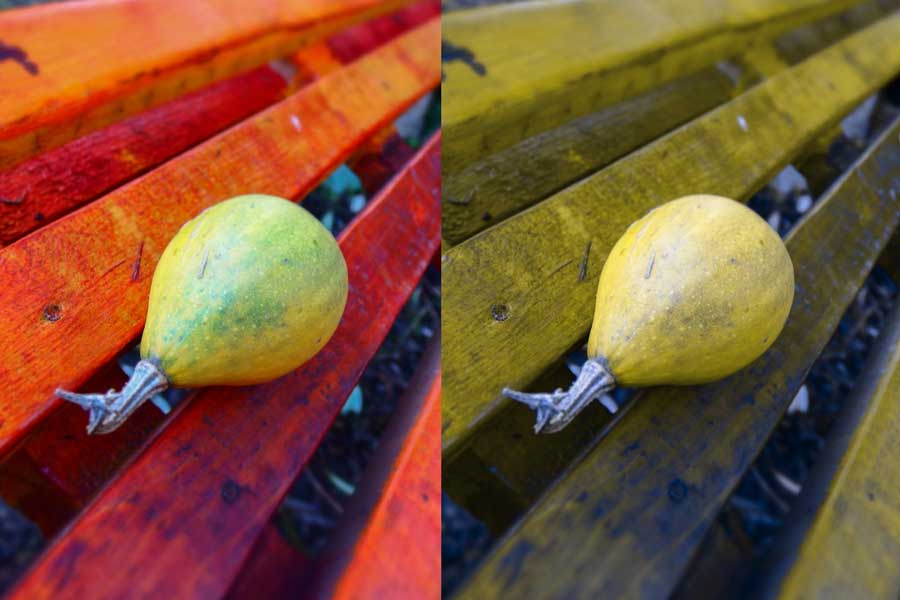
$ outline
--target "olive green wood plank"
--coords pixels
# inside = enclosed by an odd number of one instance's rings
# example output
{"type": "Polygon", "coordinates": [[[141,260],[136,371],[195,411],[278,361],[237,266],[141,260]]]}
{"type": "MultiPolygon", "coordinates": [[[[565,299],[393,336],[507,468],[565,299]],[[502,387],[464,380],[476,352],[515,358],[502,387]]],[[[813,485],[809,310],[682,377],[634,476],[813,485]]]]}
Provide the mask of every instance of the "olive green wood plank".
{"type": "Polygon", "coordinates": [[[628,414],[581,462],[556,485],[497,548],[463,590],[462,598],[520,597],[525,598],[662,598],[670,595],[719,510],[776,425],[900,220],[900,197],[890,189],[900,189],[900,145],[896,144],[900,119],[832,189],[785,240],[795,266],[796,296],[786,327],[770,350],[746,369],[719,382],[703,386],[659,387],[641,394],[628,414]]]}
{"type": "MultiPolygon", "coordinates": [[[[721,69],[709,68],[519,142],[482,160],[470,163],[457,173],[445,175],[443,183],[443,237],[450,245],[454,245],[560,190],[685,122],[725,102],[748,86],[770,77],[855,31],[888,14],[888,8],[900,8],[900,0],[876,0],[803,26],[772,41],[763,40],[750,45],[726,67],[733,81],[721,69]]],[[[827,144],[822,152],[818,147],[810,149],[811,154],[818,155],[827,150],[827,144]]],[[[810,169],[824,164],[822,160],[807,165],[810,169]]]]}
{"type": "Polygon", "coordinates": [[[442,231],[446,242],[457,244],[607,165],[620,157],[691,119],[729,100],[734,94],[735,86],[726,74],[715,69],[707,69],[601,111],[574,120],[560,127],[538,134],[477,162],[471,163],[457,174],[445,175],[443,182],[442,231]]]}
{"type": "Polygon", "coordinates": [[[608,250],[629,224],[658,204],[686,194],[704,192],[746,200],[814,138],[900,70],[900,14],[895,13],[754,88],[729,103],[693,121],[592,176],[455,247],[442,258],[445,301],[443,305],[444,359],[443,446],[449,453],[503,402],[498,393],[505,386],[522,389],[587,334],[591,320],[597,280],[608,250]],[[581,267],[588,241],[591,245],[583,281],[581,267]]]}
{"type": "MultiPolygon", "coordinates": [[[[858,402],[865,411],[829,489],[828,493],[782,586],[779,598],[859,598],[895,600],[900,597],[900,498],[900,407],[900,308],[894,310],[890,324],[883,332],[869,364],[861,379],[863,389],[858,402]]],[[[900,194],[900,184],[894,188],[900,194]]]]}
{"type": "Polygon", "coordinates": [[[869,25],[900,8],[900,0],[871,0],[855,6],[844,12],[832,15],[784,33],[772,41],[772,45],[780,57],[789,64],[795,64],[818,52],[822,47],[836,43],[852,31],[869,25]]]}
{"type": "Polygon", "coordinates": [[[445,81],[443,85],[445,142],[444,173],[453,173],[469,162],[478,160],[517,142],[717,62],[751,42],[772,37],[790,29],[859,4],[858,0],[707,0],[701,3],[687,3],[682,0],[632,0],[628,2],[574,0],[567,2],[523,2],[459,12],[445,16],[443,23],[445,81]]]}

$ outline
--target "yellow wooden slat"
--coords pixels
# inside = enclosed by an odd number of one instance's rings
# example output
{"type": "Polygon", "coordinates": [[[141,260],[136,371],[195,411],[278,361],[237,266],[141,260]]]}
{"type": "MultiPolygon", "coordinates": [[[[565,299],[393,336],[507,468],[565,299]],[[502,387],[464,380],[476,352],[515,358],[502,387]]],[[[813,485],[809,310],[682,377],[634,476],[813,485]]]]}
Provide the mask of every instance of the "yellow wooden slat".
{"type": "Polygon", "coordinates": [[[858,3],[853,0],[794,0],[710,0],[700,3],[687,3],[682,0],[575,0],[567,2],[525,2],[454,13],[444,17],[444,47],[443,124],[445,131],[444,173],[454,173],[466,164],[548,129],[712,64],[739,51],[749,42],[770,38],[793,27],[842,10],[858,3]]]}
{"type": "MultiPolygon", "coordinates": [[[[871,361],[861,377],[861,383],[868,388],[858,400],[868,407],[854,434],[825,499],[781,589],[780,597],[786,599],[809,598],[858,598],[896,600],[900,595],[900,481],[900,469],[900,310],[895,310],[889,325],[883,332],[871,361]]],[[[894,191],[900,195],[900,185],[894,191]]]]}
{"type": "Polygon", "coordinates": [[[703,192],[746,199],[785,165],[801,148],[900,70],[900,14],[896,13],[756,87],[726,105],[694,121],[584,181],[450,250],[443,258],[444,302],[444,451],[457,445],[482,420],[500,405],[499,390],[505,386],[521,389],[586,335],[591,321],[596,284],[606,253],[629,224],[655,206],[681,195],[703,192]],[[584,280],[578,277],[587,242],[592,242],[584,280]]]}

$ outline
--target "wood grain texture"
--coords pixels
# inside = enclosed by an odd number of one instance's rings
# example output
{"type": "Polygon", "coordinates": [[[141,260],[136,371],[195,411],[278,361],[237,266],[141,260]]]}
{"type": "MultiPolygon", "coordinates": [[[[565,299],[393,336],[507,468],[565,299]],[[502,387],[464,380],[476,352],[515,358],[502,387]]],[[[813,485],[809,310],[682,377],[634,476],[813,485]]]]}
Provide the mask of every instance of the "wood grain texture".
{"type": "MultiPolygon", "coordinates": [[[[849,598],[896,599],[900,594],[900,574],[895,558],[900,555],[900,480],[890,475],[900,458],[900,310],[895,310],[892,319],[883,331],[860,380],[863,388],[854,400],[863,414],[833,478],[827,494],[786,577],[782,581],[779,598],[849,598]]],[[[893,189],[900,194],[900,174],[893,189]]]]}
{"type": "Polygon", "coordinates": [[[695,387],[659,387],[643,393],[618,425],[577,466],[558,483],[499,546],[461,594],[462,598],[514,597],[567,598],[622,597],[669,597],[719,510],[770,435],[874,263],[900,219],[900,195],[889,193],[900,186],[900,147],[896,142],[900,119],[810,213],[785,240],[795,266],[796,296],[786,327],[770,350],[747,368],[719,382],[695,387]]]}
{"type": "Polygon", "coordinates": [[[439,3],[428,1],[409,6],[401,10],[349,28],[292,55],[292,59],[302,62],[302,75],[290,83],[268,66],[208,86],[143,113],[114,124],[16,165],[0,178],[0,198],[23,200],[18,204],[0,203],[0,245],[5,245],[63,215],[281,99],[290,92],[349,63],[400,34],[439,14],[439,3]]]}
{"type": "Polygon", "coordinates": [[[0,203],[0,245],[6,245],[97,197],[281,99],[288,90],[285,80],[269,67],[261,67],[243,75],[211,85],[146,112],[77,139],[56,149],[20,163],[0,177],[0,197],[11,199],[23,198],[21,204],[0,203]]]}
{"type": "Polygon", "coordinates": [[[769,38],[798,25],[844,10],[859,2],[810,0],[787,3],[777,0],[715,0],[693,5],[676,0],[641,0],[624,3],[575,0],[570,2],[510,4],[449,14],[444,20],[444,90],[447,155],[445,173],[454,173],[468,164],[541,132],[717,62],[751,42],[769,38]]]}
{"type": "Polygon", "coordinates": [[[378,347],[439,245],[440,211],[440,135],[430,140],[413,162],[379,194],[341,235],[338,242],[350,268],[350,295],[341,325],[324,349],[303,367],[275,381],[260,386],[204,389],[120,477],[110,484],[13,590],[11,598],[116,598],[147,595],[178,598],[218,598],[226,592],[282,496],[315,449],[378,347]]]}
{"type": "Polygon", "coordinates": [[[444,359],[443,443],[446,455],[504,402],[498,397],[501,387],[523,388],[586,336],[590,325],[597,281],[606,254],[627,226],[655,206],[679,196],[701,192],[746,200],[814,138],[900,69],[900,48],[894,41],[900,33],[900,14],[894,14],[765,82],[718,109],[707,114],[530,209],[449,250],[443,258],[444,299],[443,303],[444,359]],[[592,243],[584,281],[578,276],[588,240],[592,243]],[[748,132],[741,127],[739,118],[744,119],[748,132]]]}
{"type": "Polygon", "coordinates": [[[367,138],[397,117],[401,112],[439,82],[438,45],[440,24],[434,19],[254,117],[225,132],[86,207],[0,251],[0,354],[0,377],[16,402],[0,404],[0,455],[58,402],[51,395],[55,387],[76,388],[139,333],[145,316],[147,292],[157,257],[182,223],[210,205],[237,194],[255,192],[293,198],[302,197],[367,138]],[[132,282],[133,262],[142,243],[140,276],[132,282]],[[299,133],[293,125],[294,117],[304,125],[299,133]]]}
{"type": "Polygon", "coordinates": [[[609,164],[618,158],[730,99],[735,88],[728,76],[713,68],[697,74],[683,78],[599,112],[576,119],[559,127],[536,135],[483,159],[469,164],[458,173],[446,175],[443,182],[443,238],[451,244],[456,244],[524,209],[609,164]]]}
{"type": "Polygon", "coordinates": [[[405,0],[274,0],[248,9],[241,0],[205,0],[186,4],[140,0],[89,1],[40,6],[0,13],[0,41],[20,58],[0,62],[0,77],[5,82],[0,94],[0,169],[125,117],[150,108],[199,87],[261,65],[342,28],[404,5],[405,0]],[[71,40],[91,40],[80,45],[71,40]]]}
{"type": "MultiPolygon", "coordinates": [[[[613,419],[598,403],[586,410],[590,412],[554,436],[540,437],[523,434],[533,425],[533,412],[516,403],[502,406],[480,425],[477,435],[469,437],[461,453],[443,462],[443,490],[498,536],[526,512],[567,466],[600,438],[613,419]]],[[[878,0],[794,30],[772,42],[753,44],[732,60],[737,81],[735,89],[742,92],[887,14],[891,5],[900,6],[896,0],[878,0]],[[795,49],[791,42],[799,37],[801,48],[795,49]]],[[[444,178],[443,230],[446,242],[451,218],[472,216],[447,203],[449,184],[468,174],[473,174],[471,183],[484,182],[471,197],[471,204],[481,203],[487,195],[493,206],[514,205],[548,182],[554,183],[556,174],[566,171],[565,151],[552,148],[561,164],[536,174],[519,166],[543,160],[539,156],[547,154],[556,133],[570,128],[564,125],[466,167],[460,174],[444,178]],[[529,146],[531,151],[505,163],[496,159],[529,146]],[[514,194],[501,193],[500,181],[514,194]],[[531,142],[542,138],[547,141],[542,146],[531,142]],[[520,186],[519,181],[529,181],[529,185],[520,186]]],[[[813,186],[815,174],[822,172],[828,164],[825,156],[841,126],[835,125],[804,148],[793,161],[813,186]]],[[[636,117],[631,130],[608,126],[593,131],[596,147],[592,153],[579,152],[586,162],[613,149],[642,130],[650,131],[656,124],[636,117]]],[[[536,391],[570,387],[573,377],[566,366],[561,365],[530,385],[536,391]]],[[[820,186],[818,196],[841,175],[828,165],[828,184],[820,186]]],[[[604,113],[615,114],[620,108],[643,99],[639,97],[607,109],[604,113]]],[[[728,577],[710,561],[710,572],[724,580],[728,577]]],[[[666,96],[652,110],[665,112],[666,96]]],[[[674,87],[700,77],[696,75],[668,85],[674,87]]],[[[698,86],[692,93],[702,98],[703,88],[698,86]]],[[[880,259],[892,254],[886,248],[880,259]]],[[[580,135],[577,130],[571,134],[574,140],[580,135]]],[[[623,111],[626,119],[635,113],[623,111]]]]}

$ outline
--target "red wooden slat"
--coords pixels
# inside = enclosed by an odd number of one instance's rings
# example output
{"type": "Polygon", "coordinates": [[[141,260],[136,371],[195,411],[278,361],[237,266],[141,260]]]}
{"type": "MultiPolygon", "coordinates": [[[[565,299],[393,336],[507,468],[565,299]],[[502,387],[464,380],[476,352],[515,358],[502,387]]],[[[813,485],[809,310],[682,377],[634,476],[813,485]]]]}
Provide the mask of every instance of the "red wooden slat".
{"type": "MultiPolygon", "coordinates": [[[[264,597],[332,598],[337,588],[343,598],[437,598],[440,592],[440,455],[439,407],[440,403],[440,342],[438,333],[431,341],[378,444],[378,448],[352,498],[346,507],[326,551],[314,562],[284,542],[260,541],[228,596],[229,600],[256,600],[260,589],[266,589],[264,597]]],[[[277,534],[270,525],[261,540],[277,534]]]]}
{"type": "MultiPolygon", "coordinates": [[[[0,203],[0,246],[6,245],[161,163],[282,98],[290,89],[282,77],[268,67],[262,67],[248,73],[204,88],[139,115],[97,131],[18,165],[0,177],[0,198],[15,200],[22,198],[22,203],[0,203]]],[[[340,32],[328,40],[300,51],[305,79],[297,78],[292,88],[326,74],[356,59],[407,30],[439,14],[439,2],[429,0],[340,32]]]]}
{"type": "MultiPolygon", "coordinates": [[[[440,599],[441,582],[440,549],[441,524],[440,389],[441,378],[439,371],[430,385],[413,428],[409,431],[401,450],[390,463],[390,473],[378,494],[379,500],[354,546],[339,544],[337,550],[348,553],[343,562],[346,566],[332,586],[327,576],[319,590],[319,597],[337,600],[373,600],[384,598],[399,600],[440,599]]],[[[336,561],[325,565],[319,572],[342,563],[336,561]]],[[[351,535],[357,533],[351,524],[351,535]]]]}
{"type": "Polygon", "coordinates": [[[225,592],[280,499],[311,454],[381,342],[438,245],[440,225],[440,138],[438,134],[341,235],[339,242],[350,269],[350,296],[341,324],[329,344],[306,365],[281,379],[255,387],[205,389],[122,475],[110,484],[13,590],[12,598],[120,598],[127,595],[181,598],[219,597],[225,592]]]}
{"type": "Polygon", "coordinates": [[[225,596],[226,600],[248,600],[290,598],[297,600],[308,598],[306,581],[314,567],[314,561],[290,545],[281,535],[274,524],[271,522],[265,526],[233,586],[225,596]]]}
{"type": "Polygon", "coordinates": [[[278,101],[288,89],[285,80],[269,67],[263,67],[238,77],[218,83],[69,143],[57,149],[21,163],[0,177],[0,198],[23,200],[16,204],[0,203],[0,246],[8,244],[150,168],[174,156],[240,120],[278,101]]]}
{"type": "Polygon", "coordinates": [[[181,224],[212,204],[237,194],[256,192],[294,198],[305,194],[367,138],[391,121],[420,96],[439,83],[440,22],[436,18],[283,101],[97,201],[0,251],[0,381],[4,381],[7,400],[0,403],[0,455],[59,402],[51,395],[56,387],[76,388],[138,335],[144,321],[150,276],[162,249],[181,224]],[[133,281],[133,265],[141,247],[140,277],[133,281]]]}
{"type": "Polygon", "coordinates": [[[269,0],[249,6],[244,0],[205,0],[198,2],[160,2],[149,0],[85,0],[0,12],[0,29],[5,50],[0,70],[0,168],[5,168],[98,128],[160,104],[186,92],[251,69],[349,25],[408,4],[410,0],[269,0]]]}

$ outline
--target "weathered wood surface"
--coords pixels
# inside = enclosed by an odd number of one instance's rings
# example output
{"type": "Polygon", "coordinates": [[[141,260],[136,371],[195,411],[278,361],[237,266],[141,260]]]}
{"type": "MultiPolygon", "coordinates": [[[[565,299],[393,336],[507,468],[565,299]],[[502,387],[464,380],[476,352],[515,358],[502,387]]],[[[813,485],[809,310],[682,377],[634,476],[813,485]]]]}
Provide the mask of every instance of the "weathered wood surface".
{"type": "MultiPolygon", "coordinates": [[[[900,597],[900,575],[896,559],[900,554],[900,480],[894,475],[900,456],[900,310],[895,310],[891,320],[880,336],[869,362],[859,379],[861,387],[853,399],[855,411],[854,428],[848,428],[848,444],[842,444],[843,456],[839,463],[824,465],[831,473],[818,471],[813,475],[831,482],[826,493],[815,499],[823,500],[811,525],[805,533],[805,541],[790,563],[790,569],[781,581],[779,598],[848,598],[895,599],[900,597]]],[[[893,189],[900,196],[900,167],[893,189]]],[[[820,482],[812,481],[810,492],[817,496],[814,486],[820,482]]]]}
{"type": "Polygon", "coordinates": [[[297,77],[290,82],[267,66],[203,88],[148,111],[109,126],[19,164],[0,176],[0,197],[14,202],[0,202],[0,245],[5,245],[40,227],[156,166],[224,129],[276,102],[301,85],[325,75],[358,58],[403,32],[439,14],[437,2],[423,2],[382,17],[354,26],[300,52],[309,57],[300,67],[305,78],[297,77]]]}
{"type": "Polygon", "coordinates": [[[367,138],[397,117],[404,109],[438,83],[439,22],[434,19],[246,121],[82,209],[0,251],[0,376],[12,401],[0,405],[0,454],[7,452],[14,442],[58,403],[51,394],[57,386],[76,388],[138,335],[143,323],[151,275],[159,254],[180,225],[206,207],[231,196],[251,191],[295,198],[305,194],[367,138]],[[142,247],[138,278],[132,279],[138,248],[142,247]]]}
{"type": "Polygon", "coordinates": [[[319,599],[356,600],[389,598],[400,600],[439,599],[441,594],[441,552],[440,351],[432,342],[429,356],[424,357],[418,372],[379,445],[378,453],[367,467],[366,477],[357,492],[357,501],[347,508],[340,531],[336,532],[335,541],[317,566],[319,581],[313,584],[319,599]]]}
{"type": "Polygon", "coordinates": [[[747,368],[721,382],[695,387],[660,387],[643,393],[618,425],[574,469],[561,480],[486,561],[460,597],[668,597],[715,516],[780,419],[900,219],[900,195],[890,193],[900,186],[900,147],[896,142],[900,127],[900,119],[873,146],[787,238],[786,243],[795,265],[796,293],[793,308],[784,331],[769,351],[747,368]]]}
{"type": "Polygon", "coordinates": [[[523,388],[588,334],[597,282],[606,253],[627,226],[656,205],[682,195],[705,192],[746,200],[808,143],[900,70],[900,47],[894,42],[900,33],[900,14],[894,14],[757,86],[741,96],[530,209],[449,250],[443,257],[444,299],[443,305],[444,355],[443,443],[446,452],[454,452],[475,427],[505,403],[498,397],[501,387],[523,388]],[[591,245],[584,281],[578,276],[588,241],[591,245]]]}
{"type": "Polygon", "coordinates": [[[900,5],[896,0],[879,0],[857,6],[843,13],[800,27],[772,41],[756,41],[727,62],[677,80],[593,114],[588,115],[534,136],[467,166],[444,178],[443,238],[449,245],[455,245],[590,174],[675,127],[726,101],[737,94],[878,19],[900,5]]]}
{"type": "Polygon", "coordinates": [[[0,78],[5,83],[0,91],[0,170],[107,124],[158,105],[188,91],[250,69],[320,39],[341,28],[402,6],[407,0],[273,0],[248,11],[242,0],[209,0],[188,4],[134,0],[92,1],[57,3],[0,13],[1,49],[0,78]],[[91,40],[82,44],[72,40],[91,40]]]}
{"type": "Polygon", "coordinates": [[[224,597],[228,600],[251,600],[289,598],[308,599],[307,578],[311,576],[313,560],[290,545],[279,532],[274,524],[270,522],[263,530],[232,586],[224,597]]]}
{"type": "MultiPolygon", "coordinates": [[[[40,524],[44,536],[51,538],[76,515],[69,507],[81,508],[131,459],[139,452],[162,427],[177,414],[177,410],[167,417],[149,403],[141,408],[113,433],[101,436],[84,436],[85,423],[83,409],[65,402],[60,408],[41,421],[18,446],[5,462],[0,462],[0,494],[9,504],[40,524]],[[17,476],[16,465],[35,465],[33,476],[24,475],[31,490],[25,490],[15,482],[22,482],[22,477],[17,476]],[[39,478],[47,481],[35,483],[39,478]],[[34,501],[39,494],[42,500],[34,501]]],[[[406,147],[398,150],[391,125],[364,142],[365,153],[360,158],[351,158],[349,162],[373,194],[403,167],[397,154],[407,155],[406,147]],[[399,165],[391,171],[388,166],[399,165]]],[[[127,378],[114,360],[107,364],[82,386],[84,390],[121,389],[127,378]]],[[[191,401],[189,396],[183,402],[191,401]]]]}
{"type": "Polygon", "coordinates": [[[541,132],[713,64],[751,43],[772,37],[798,25],[844,10],[859,2],[811,0],[787,3],[776,0],[714,0],[691,6],[679,0],[640,0],[622,3],[577,0],[563,3],[520,3],[452,13],[444,18],[444,125],[447,147],[445,173],[452,174],[468,164],[541,132]]]}
{"type": "Polygon", "coordinates": [[[15,587],[10,598],[116,598],[149,595],[177,598],[218,598],[226,592],[282,496],[315,449],[387,332],[439,245],[440,213],[440,135],[436,135],[341,235],[338,241],[349,266],[350,294],[341,325],[324,349],[303,367],[271,383],[248,387],[204,389],[118,479],[111,483],[15,587]]]}
{"type": "Polygon", "coordinates": [[[711,69],[676,81],[604,110],[579,118],[559,127],[532,137],[479,161],[471,163],[457,173],[447,175],[443,182],[444,195],[442,236],[449,244],[457,244],[609,164],[616,159],[731,98],[735,88],[730,78],[722,72],[711,69]]]}

